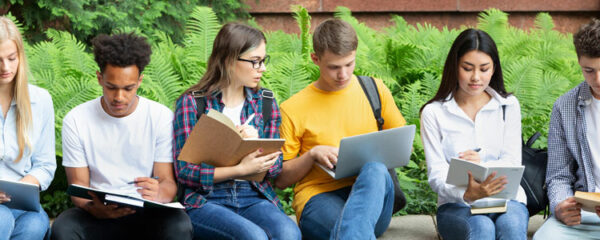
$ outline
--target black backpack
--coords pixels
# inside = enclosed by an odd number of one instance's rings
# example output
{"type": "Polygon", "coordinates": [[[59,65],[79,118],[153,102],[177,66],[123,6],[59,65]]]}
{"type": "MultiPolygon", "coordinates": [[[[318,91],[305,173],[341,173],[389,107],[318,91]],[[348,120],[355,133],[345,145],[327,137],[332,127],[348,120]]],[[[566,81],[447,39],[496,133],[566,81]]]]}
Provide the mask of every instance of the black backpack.
{"type": "MultiPolygon", "coordinates": [[[[262,87],[262,95],[263,99],[262,104],[262,111],[263,121],[266,125],[271,119],[273,101],[274,97],[274,93],[270,90],[262,87]]],[[[201,115],[205,113],[206,103],[206,98],[202,92],[198,91],[194,91],[190,93],[194,97],[197,107],[197,119],[201,118],[201,115]]],[[[184,186],[177,181],[177,198],[180,203],[184,204],[185,193],[184,186]]]]}
{"type": "MultiPolygon", "coordinates": [[[[377,124],[378,130],[381,131],[384,123],[384,119],[381,115],[381,107],[380,96],[375,82],[373,78],[365,76],[358,76],[359,82],[368,99],[374,114],[377,124]]],[[[393,213],[395,213],[402,209],[406,204],[406,199],[403,192],[400,187],[398,177],[395,169],[387,169],[393,181],[394,185],[394,200],[393,213]]]]}
{"type": "Polygon", "coordinates": [[[544,209],[544,219],[548,212],[549,201],[547,194],[547,188],[545,183],[547,162],[548,155],[547,150],[531,148],[533,144],[541,134],[537,132],[532,136],[530,137],[526,143],[523,143],[522,152],[522,163],[525,167],[522,180],[520,184],[523,188],[527,196],[527,208],[531,217],[544,209]]]}
{"type": "MultiPolygon", "coordinates": [[[[542,135],[538,132],[536,132],[525,142],[523,142],[522,149],[522,164],[525,168],[523,174],[520,185],[524,190],[527,197],[527,207],[530,217],[544,210],[544,219],[548,211],[549,203],[545,181],[548,153],[547,155],[547,150],[532,148],[533,143],[542,135]]],[[[502,105],[503,115],[503,120],[505,120],[505,113],[506,105],[502,105]]]]}

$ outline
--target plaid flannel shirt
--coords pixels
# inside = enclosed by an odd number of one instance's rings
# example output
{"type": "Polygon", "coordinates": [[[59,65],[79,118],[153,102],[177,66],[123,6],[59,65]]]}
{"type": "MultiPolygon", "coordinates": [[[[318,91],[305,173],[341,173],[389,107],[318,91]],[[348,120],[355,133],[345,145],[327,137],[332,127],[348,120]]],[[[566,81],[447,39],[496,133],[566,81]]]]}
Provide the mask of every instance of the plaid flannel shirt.
{"type": "Polygon", "coordinates": [[[557,204],[569,197],[573,196],[575,191],[595,191],[595,182],[593,174],[593,163],[591,156],[590,147],[587,140],[587,132],[584,113],[591,101],[592,97],[590,86],[585,82],[583,82],[559,98],[554,104],[550,121],[548,137],[548,161],[546,177],[551,213],[553,213],[557,204]]]}
{"type": "MultiPolygon", "coordinates": [[[[177,179],[185,188],[184,196],[184,204],[186,209],[199,208],[207,201],[204,195],[208,194],[213,188],[214,166],[203,163],[199,165],[177,160],[181,150],[196,123],[198,118],[196,101],[191,94],[183,94],[176,102],[176,107],[173,124],[174,138],[174,166],[177,179]]],[[[255,113],[255,117],[249,125],[253,126],[258,130],[260,138],[279,138],[279,126],[281,122],[281,115],[275,99],[273,100],[271,116],[271,120],[268,124],[263,122],[262,109],[262,90],[256,91],[249,88],[245,88],[246,97],[241,115],[241,122],[245,122],[247,118],[253,113],[255,113]]],[[[269,170],[262,182],[250,182],[259,191],[270,201],[281,209],[280,202],[272,186],[270,181],[280,174],[282,166],[282,158],[280,157],[269,170]]],[[[205,114],[210,109],[214,109],[222,112],[224,107],[221,97],[221,92],[218,92],[206,97],[206,105],[205,114]]]]}

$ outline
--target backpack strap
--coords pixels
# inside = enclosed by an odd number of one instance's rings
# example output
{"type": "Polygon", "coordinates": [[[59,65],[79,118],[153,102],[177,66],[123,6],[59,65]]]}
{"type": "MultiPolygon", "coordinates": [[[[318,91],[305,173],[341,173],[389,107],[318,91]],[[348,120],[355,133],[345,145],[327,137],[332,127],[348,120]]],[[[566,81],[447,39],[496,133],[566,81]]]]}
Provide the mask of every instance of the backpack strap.
{"type": "Polygon", "coordinates": [[[197,108],[197,118],[198,120],[201,116],[201,115],[205,113],[206,103],[205,99],[207,98],[201,93],[203,92],[199,91],[192,91],[191,94],[194,98],[196,102],[197,108]]]}
{"type": "Polygon", "coordinates": [[[384,120],[381,115],[381,105],[379,93],[375,82],[372,77],[364,76],[357,76],[360,84],[368,99],[374,114],[375,118],[377,122],[378,130],[382,130],[383,124],[384,124],[384,120]]]}
{"type": "MultiPolygon", "coordinates": [[[[272,105],[274,97],[274,93],[270,90],[262,87],[262,95],[263,99],[262,106],[262,112],[263,120],[265,124],[270,122],[271,118],[272,110],[272,105]]],[[[194,98],[196,102],[197,108],[197,118],[198,120],[205,111],[206,105],[205,96],[199,91],[194,91],[190,93],[194,98]]]]}
{"type": "Polygon", "coordinates": [[[262,113],[264,125],[265,125],[270,122],[271,118],[272,110],[272,106],[274,97],[274,93],[270,90],[266,88],[262,88],[262,99],[263,97],[262,104],[262,113]]]}

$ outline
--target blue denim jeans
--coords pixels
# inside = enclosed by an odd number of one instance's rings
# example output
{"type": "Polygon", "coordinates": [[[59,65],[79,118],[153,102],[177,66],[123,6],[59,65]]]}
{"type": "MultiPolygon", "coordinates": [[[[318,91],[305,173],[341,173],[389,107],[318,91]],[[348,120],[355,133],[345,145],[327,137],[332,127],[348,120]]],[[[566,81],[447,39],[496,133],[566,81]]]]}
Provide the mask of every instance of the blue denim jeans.
{"type": "Polygon", "coordinates": [[[229,181],[220,183],[214,185],[213,190],[206,197],[208,201],[202,207],[190,210],[187,212],[191,219],[194,230],[194,237],[205,239],[282,239],[298,240],[301,239],[301,234],[299,229],[292,219],[285,214],[276,206],[265,198],[248,181],[229,181]]]}
{"type": "Polygon", "coordinates": [[[447,240],[456,239],[473,239],[477,240],[492,239],[510,239],[512,240],[527,239],[527,229],[529,217],[527,209],[525,205],[519,202],[511,200],[507,205],[507,211],[504,213],[498,213],[471,215],[469,206],[462,203],[450,203],[444,204],[437,209],[437,224],[438,230],[443,239],[447,240]]]}
{"type": "Polygon", "coordinates": [[[18,210],[9,208],[4,205],[0,205],[0,240],[18,240],[22,239],[26,240],[33,239],[43,239],[49,229],[49,219],[43,208],[38,212],[18,210]]]}
{"type": "Polygon", "coordinates": [[[303,235],[307,239],[374,239],[384,233],[387,229],[391,220],[394,197],[394,188],[392,180],[385,166],[377,162],[369,162],[363,166],[353,186],[340,189],[335,191],[323,193],[314,196],[308,201],[303,210],[299,225],[303,235]]]}

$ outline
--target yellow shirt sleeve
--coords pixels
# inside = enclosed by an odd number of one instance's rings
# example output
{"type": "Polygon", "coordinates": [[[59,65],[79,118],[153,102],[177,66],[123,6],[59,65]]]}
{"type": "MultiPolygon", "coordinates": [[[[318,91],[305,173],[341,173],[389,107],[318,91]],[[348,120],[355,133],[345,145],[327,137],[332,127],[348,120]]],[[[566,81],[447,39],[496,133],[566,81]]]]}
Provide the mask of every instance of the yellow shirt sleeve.
{"type": "Polygon", "coordinates": [[[293,121],[287,113],[287,112],[283,107],[283,105],[280,109],[282,116],[282,122],[280,126],[280,137],[286,140],[282,148],[283,160],[289,160],[297,157],[301,147],[300,135],[295,133],[297,131],[294,127],[293,121]]]}

